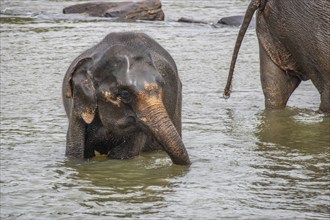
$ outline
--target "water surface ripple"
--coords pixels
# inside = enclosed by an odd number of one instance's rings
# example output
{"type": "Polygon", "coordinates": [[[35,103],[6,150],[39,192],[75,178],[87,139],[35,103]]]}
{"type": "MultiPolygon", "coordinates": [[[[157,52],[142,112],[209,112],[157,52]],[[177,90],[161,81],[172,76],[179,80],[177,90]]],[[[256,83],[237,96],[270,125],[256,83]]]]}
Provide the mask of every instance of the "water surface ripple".
{"type": "Polygon", "coordinates": [[[178,17],[189,17],[214,23],[222,17],[243,14],[249,0],[206,0],[202,1],[162,0],[166,18],[164,22],[111,23],[107,20],[60,14],[63,7],[82,1],[50,0],[1,0],[0,29],[1,39],[1,137],[0,160],[1,164],[0,201],[0,219],[7,219],[226,219],[330,219],[330,172],[330,118],[318,113],[319,95],[310,82],[303,82],[288,102],[289,107],[282,111],[269,112],[264,110],[264,100],[260,85],[257,41],[255,31],[248,30],[238,59],[231,98],[227,100],[221,99],[238,27],[234,27],[176,23],[178,17]],[[192,166],[188,168],[173,165],[165,153],[144,154],[134,159],[125,161],[109,160],[101,156],[87,162],[68,161],[64,156],[67,121],[62,105],[61,94],[61,83],[65,72],[72,60],[83,51],[98,42],[111,31],[142,31],[153,37],[170,52],[176,61],[183,84],[183,139],[192,160],[192,166]]]}

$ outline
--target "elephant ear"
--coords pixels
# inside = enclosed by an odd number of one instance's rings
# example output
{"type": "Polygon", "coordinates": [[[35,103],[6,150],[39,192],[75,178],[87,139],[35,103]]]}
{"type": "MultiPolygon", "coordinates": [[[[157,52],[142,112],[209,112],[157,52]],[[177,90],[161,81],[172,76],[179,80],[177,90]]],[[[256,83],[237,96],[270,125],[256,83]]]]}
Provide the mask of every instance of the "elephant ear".
{"type": "Polygon", "coordinates": [[[72,70],[68,75],[68,83],[66,89],[66,96],[69,98],[73,98],[73,109],[74,113],[79,115],[87,124],[90,124],[93,120],[95,116],[95,113],[97,105],[96,93],[92,79],[92,76],[88,69],[91,65],[93,61],[92,58],[84,58],[79,61],[72,69],[72,70]]]}

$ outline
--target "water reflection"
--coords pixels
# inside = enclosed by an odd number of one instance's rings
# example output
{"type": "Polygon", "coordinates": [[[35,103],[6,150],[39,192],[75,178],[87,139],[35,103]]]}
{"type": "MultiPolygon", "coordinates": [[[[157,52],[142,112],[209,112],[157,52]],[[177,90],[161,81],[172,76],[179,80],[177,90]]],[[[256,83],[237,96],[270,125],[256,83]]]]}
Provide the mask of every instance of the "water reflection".
{"type": "Polygon", "coordinates": [[[320,213],[328,214],[329,218],[330,210],[329,206],[330,202],[330,172],[330,117],[324,116],[311,111],[305,110],[287,109],[280,111],[265,111],[259,115],[261,122],[256,131],[256,136],[259,140],[256,150],[258,157],[263,158],[252,166],[258,170],[258,179],[253,183],[252,191],[256,196],[255,206],[260,208],[286,210],[309,213],[313,217],[321,217],[320,213]]]}
{"type": "Polygon", "coordinates": [[[281,111],[264,111],[261,115],[260,113],[261,122],[257,129],[256,135],[262,143],[271,143],[280,146],[284,146],[291,150],[297,150],[305,153],[316,154],[324,152],[329,153],[330,139],[330,117],[307,110],[286,109],[281,111]]]}
{"type": "Polygon", "coordinates": [[[107,215],[107,213],[119,217],[128,217],[138,214],[135,210],[132,214],[132,207],[137,205],[141,206],[140,214],[145,214],[158,212],[158,209],[167,205],[164,198],[167,194],[173,193],[176,182],[176,178],[183,176],[188,172],[189,168],[180,166],[172,165],[171,161],[165,153],[151,153],[129,160],[122,161],[120,160],[109,160],[103,156],[98,156],[94,159],[88,162],[80,163],[73,161],[68,161],[63,165],[67,168],[77,171],[71,178],[90,183],[79,189],[90,196],[79,204],[82,206],[91,208],[89,214],[98,215],[107,215]],[[109,208],[105,213],[104,206],[108,206],[109,208]],[[100,212],[96,211],[100,208],[100,212]]]}

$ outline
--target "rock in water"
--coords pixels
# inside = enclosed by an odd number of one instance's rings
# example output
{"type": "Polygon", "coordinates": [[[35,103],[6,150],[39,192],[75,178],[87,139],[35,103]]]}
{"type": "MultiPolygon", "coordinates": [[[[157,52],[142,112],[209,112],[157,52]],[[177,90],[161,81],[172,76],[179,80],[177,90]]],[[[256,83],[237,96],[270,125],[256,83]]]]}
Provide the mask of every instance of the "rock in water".
{"type": "MultiPolygon", "coordinates": [[[[224,17],[220,19],[217,23],[220,24],[232,26],[239,26],[243,23],[244,17],[245,16],[243,16],[237,15],[239,16],[234,16],[224,17]]],[[[252,21],[251,21],[249,26],[251,27],[255,27],[256,23],[255,18],[253,18],[252,21]]]]}
{"type": "Polygon", "coordinates": [[[109,17],[116,18],[120,20],[127,20],[131,21],[140,20],[164,20],[164,13],[162,9],[161,0],[140,0],[139,1],[121,2],[107,2],[87,3],[74,5],[67,7],[63,9],[63,13],[66,14],[78,13],[85,14],[89,16],[102,17],[109,17]]]}
{"type": "Polygon", "coordinates": [[[199,20],[192,19],[190,18],[182,17],[178,19],[178,22],[191,23],[205,24],[209,24],[208,23],[207,21],[199,20]]]}

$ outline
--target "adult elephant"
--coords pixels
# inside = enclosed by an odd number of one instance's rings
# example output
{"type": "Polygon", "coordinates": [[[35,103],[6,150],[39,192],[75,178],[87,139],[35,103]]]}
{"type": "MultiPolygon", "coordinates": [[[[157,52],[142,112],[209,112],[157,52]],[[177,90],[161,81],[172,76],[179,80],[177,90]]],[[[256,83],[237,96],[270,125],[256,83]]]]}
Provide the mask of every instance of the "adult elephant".
{"type": "Polygon", "coordinates": [[[258,10],[256,18],[256,30],[259,43],[261,82],[265,98],[265,106],[269,109],[277,109],[284,108],[289,98],[293,92],[298,86],[302,80],[311,80],[319,92],[321,99],[320,110],[327,113],[330,113],[330,5],[330,0],[298,0],[294,1],[282,0],[252,0],[248,8],[236,42],[227,83],[225,90],[225,96],[229,97],[232,78],[238,52],[246,30],[255,11],[258,10]]]}
{"type": "Polygon", "coordinates": [[[84,52],[76,58],[68,69],[64,78],[62,90],[65,110],[69,120],[69,126],[67,134],[66,155],[75,158],[90,158],[94,156],[94,150],[98,151],[103,154],[108,154],[109,158],[122,159],[131,158],[143,151],[164,149],[175,164],[184,165],[190,165],[189,157],[181,138],[181,82],[178,75],[176,65],[169,53],[150,37],[141,33],[119,32],[109,34],[98,44],[84,52]]]}

